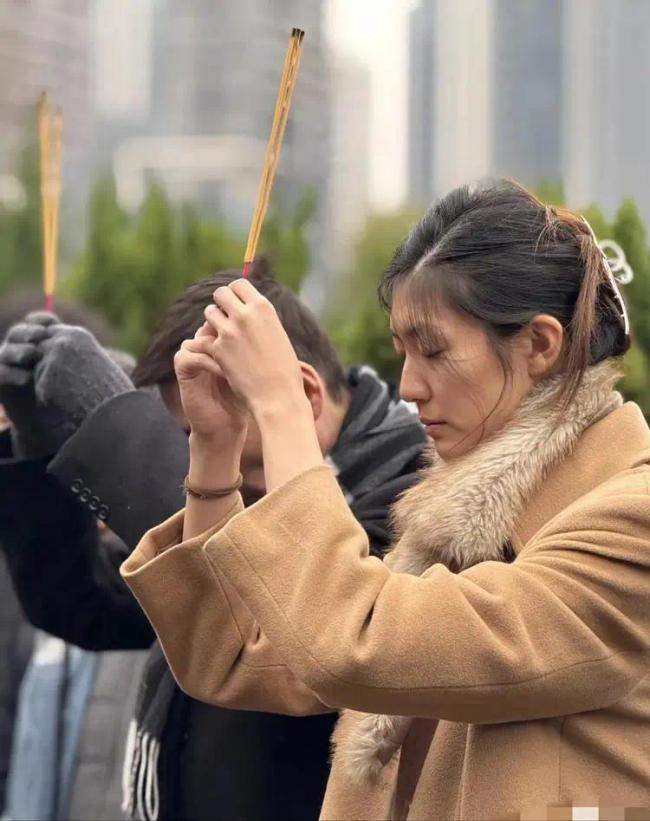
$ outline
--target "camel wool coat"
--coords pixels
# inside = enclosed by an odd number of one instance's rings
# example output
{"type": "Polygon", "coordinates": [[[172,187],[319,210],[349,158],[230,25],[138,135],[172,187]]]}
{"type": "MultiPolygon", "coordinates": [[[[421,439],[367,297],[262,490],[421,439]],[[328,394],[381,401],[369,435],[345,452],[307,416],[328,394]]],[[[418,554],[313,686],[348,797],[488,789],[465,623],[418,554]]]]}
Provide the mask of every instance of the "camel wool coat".
{"type": "Polygon", "coordinates": [[[225,519],[201,537],[182,543],[182,512],[146,535],[121,571],[154,626],[179,685],[195,698],[231,707],[301,715],[346,708],[334,735],[341,741],[359,719],[357,712],[412,717],[406,736],[373,782],[353,779],[349,760],[337,748],[322,813],[323,819],[526,819],[571,818],[571,805],[610,808],[637,808],[630,817],[648,817],[641,808],[650,808],[650,432],[637,406],[627,403],[587,429],[570,456],[555,467],[517,519],[510,540],[516,555],[513,562],[483,561],[457,574],[437,563],[420,577],[397,573],[368,554],[366,537],[350,512],[330,470],[324,466],[307,471],[242,513],[239,500],[225,519]]]}

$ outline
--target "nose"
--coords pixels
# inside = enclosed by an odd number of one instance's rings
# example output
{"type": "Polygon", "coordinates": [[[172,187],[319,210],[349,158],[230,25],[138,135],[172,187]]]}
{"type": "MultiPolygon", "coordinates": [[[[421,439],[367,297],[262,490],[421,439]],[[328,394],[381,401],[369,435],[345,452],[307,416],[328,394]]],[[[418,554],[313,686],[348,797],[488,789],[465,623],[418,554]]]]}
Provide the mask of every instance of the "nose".
{"type": "Polygon", "coordinates": [[[430,392],[426,382],[413,360],[407,355],[404,361],[400,382],[400,396],[404,401],[419,404],[423,404],[427,402],[430,397],[430,392]]]}

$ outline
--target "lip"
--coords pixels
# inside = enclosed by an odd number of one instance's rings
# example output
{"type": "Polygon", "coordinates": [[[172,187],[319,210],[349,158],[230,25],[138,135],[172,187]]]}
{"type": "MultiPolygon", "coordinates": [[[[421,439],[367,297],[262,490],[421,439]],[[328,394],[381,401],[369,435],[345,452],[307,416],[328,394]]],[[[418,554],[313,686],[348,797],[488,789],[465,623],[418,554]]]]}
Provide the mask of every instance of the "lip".
{"type": "Polygon", "coordinates": [[[432,428],[439,427],[445,424],[445,422],[441,420],[431,420],[420,416],[420,420],[423,425],[428,428],[430,427],[432,428]]]}

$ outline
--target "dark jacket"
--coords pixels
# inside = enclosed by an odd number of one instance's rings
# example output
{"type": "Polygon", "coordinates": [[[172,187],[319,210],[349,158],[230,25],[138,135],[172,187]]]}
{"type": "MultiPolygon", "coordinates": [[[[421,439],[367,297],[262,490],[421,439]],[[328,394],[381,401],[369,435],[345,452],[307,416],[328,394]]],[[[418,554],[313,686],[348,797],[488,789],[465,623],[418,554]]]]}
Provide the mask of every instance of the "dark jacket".
{"type": "Polygon", "coordinates": [[[13,589],[4,558],[0,554],[0,738],[0,813],[5,803],[5,790],[9,768],[13,730],[16,718],[17,698],[21,680],[30,658],[32,646],[33,630],[24,617],[13,589]]]}
{"type": "MultiPolygon", "coordinates": [[[[98,409],[49,464],[8,462],[0,465],[0,494],[10,493],[11,503],[0,511],[0,535],[20,598],[32,623],[82,647],[99,650],[149,647],[155,637],[150,626],[118,574],[119,557],[103,555],[98,567],[96,537],[92,538],[92,514],[100,515],[131,549],[150,528],[183,507],[181,485],[188,466],[188,440],[157,399],[140,391],[117,397],[98,409]]],[[[225,819],[298,819],[317,818],[328,774],[329,738],[335,717],[329,715],[300,718],[231,711],[202,704],[177,691],[164,732],[159,769],[162,792],[160,818],[225,819]]],[[[412,459],[394,480],[379,486],[351,504],[354,514],[367,530],[378,553],[389,544],[388,510],[397,495],[414,481],[417,459],[412,459]]]]}
{"type": "MultiPolygon", "coordinates": [[[[5,792],[10,760],[12,735],[16,716],[18,691],[22,677],[30,658],[33,642],[33,630],[25,618],[13,588],[4,557],[0,554],[0,746],[0,813],[5,806],[5,792]]],[[[11,445],[9,433],[0,434],[0,459],[11,457],[11,445]]]]}

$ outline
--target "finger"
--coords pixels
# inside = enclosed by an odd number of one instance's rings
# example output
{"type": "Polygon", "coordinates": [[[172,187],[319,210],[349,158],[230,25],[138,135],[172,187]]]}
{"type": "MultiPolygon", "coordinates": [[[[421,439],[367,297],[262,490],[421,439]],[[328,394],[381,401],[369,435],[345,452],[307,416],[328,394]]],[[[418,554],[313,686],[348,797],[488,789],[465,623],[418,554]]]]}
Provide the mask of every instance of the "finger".
{"type": "Polygon", "coordinates": [[[195,335],[195,338],[205,337],[209,337],[213,340],[216,338],[213,330],[211,326],[205,321],[202,326],[198,329],[195,335]]]}
{"type": "Polygon", "coordinates": [[[44,327],[48,327],[53,325],[60,324],[60,320],[56,314],[45,311],[35,311],[27,314],[26,321],[31,324],[38,325],[44,327]]]}
{"type": "Polygon", "coordinates": [[[11,367],[28,368],[32,368],[40,358],[39,352],[35,345],[16,343],[14,344],[7,342],[0,349],[0,363],[11,367]]]}
{"type": "Polygon", "coordinates": [[[18,344],[29,343],[37,344],[48,337],[48,329],[40,325],[25,322],[14,325],[7,334],[7,342],[12,343],[20,343],[18,344]]]}
{"type": "Polygon", "coordinates": [[[215,290],[213,297],[214,301],[217,306],[226,316],[231,317],[237,316],[243,306],[242,302],[236,294],[227,286],[223,286],[215,290]]]}
{"type": "Polygon", "coordinates": [[[217,337],[222,334],[229,320],[227,316],[215,305],[211,304],[205,308],[204,313],[205,318],[212,331],[217,337]]]}
{"type": "Polygon", "coordinates": [[[228,286],[231,291],[245,304],[265,299],[250,281],[246,279],[237,279],[228,286]]]}
{"type": "Polygon", "coordinates": [[[174,363],[177,376],[181,381],[197,376],[201,372],[206,371],[216,376],[220,377],[224,376],[222,370],[212,357],[204,353],[198,353],[186,349],[182,349],[176,354],[174,363]]]}
{"type": "Polygon", "coordinates": [[[0,363],[0,395],[4,389],[14,387],[22,388],[30,385],[33,381],[33,371],[20,368],[13,368],[0,363]]]}
{"type": "Polygon", "coordinates": [[[209,336],[204,336],[187,340],[183,343],[182,350],[187,350],[196,353],[203,353],[212,356],[214,344],[216,342],[216,338],[213,334],[209,336]]]}

